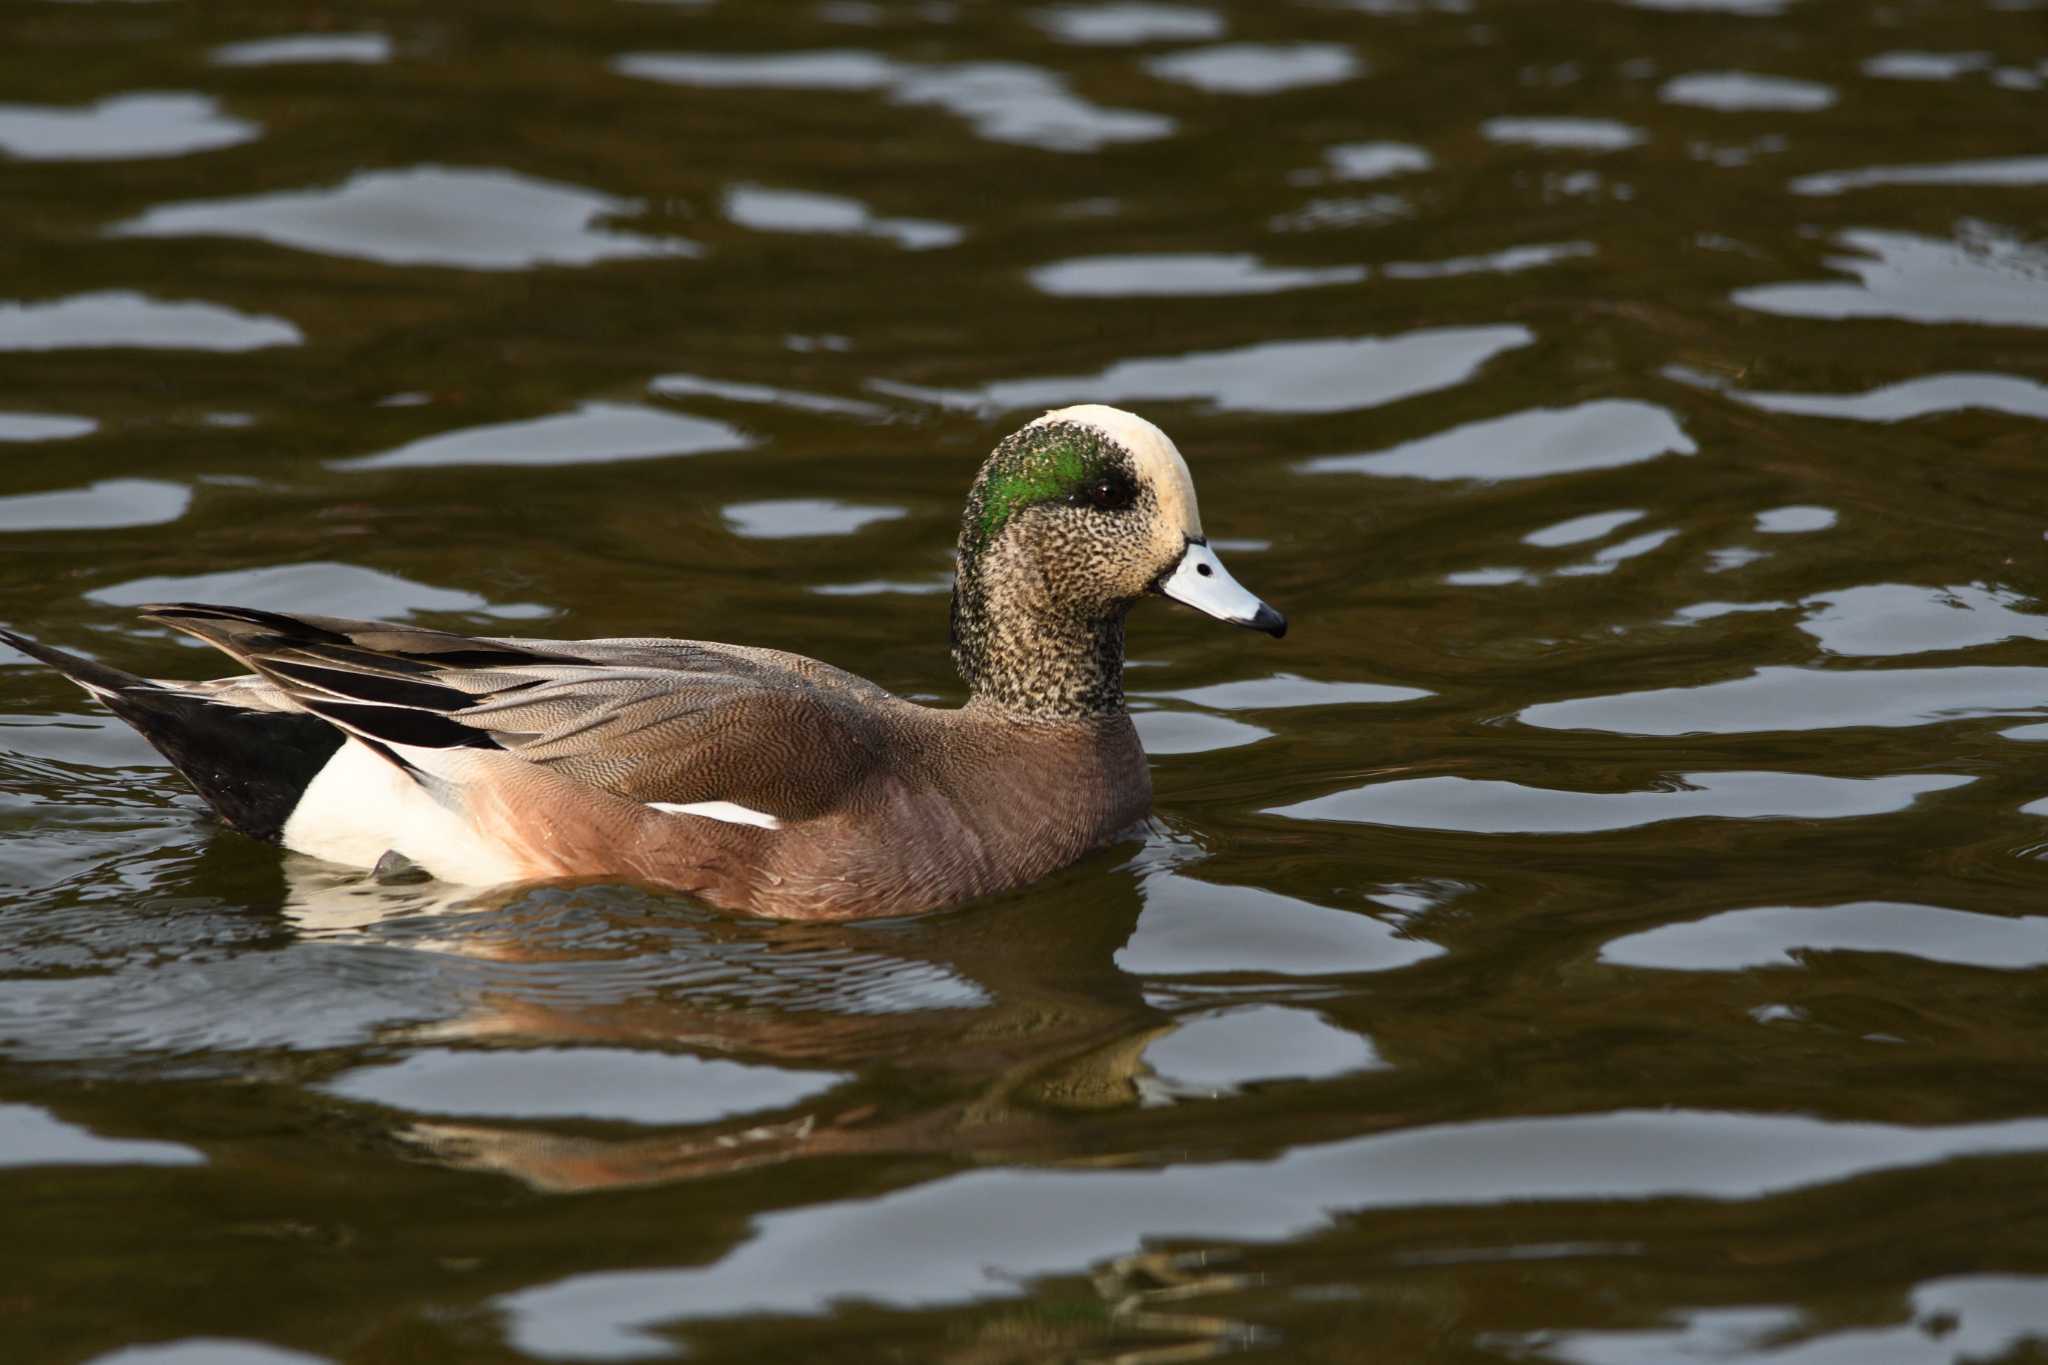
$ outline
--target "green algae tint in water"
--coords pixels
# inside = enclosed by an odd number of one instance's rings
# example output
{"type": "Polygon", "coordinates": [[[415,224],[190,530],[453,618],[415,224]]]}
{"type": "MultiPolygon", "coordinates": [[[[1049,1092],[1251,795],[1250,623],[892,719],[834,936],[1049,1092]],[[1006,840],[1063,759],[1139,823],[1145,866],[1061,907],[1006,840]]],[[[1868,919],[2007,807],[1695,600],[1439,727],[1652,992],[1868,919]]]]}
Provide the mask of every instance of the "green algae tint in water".
{"type": "Polygon", "coordinates": [[[1134,616],[1129,690],[1156,767],[1151,830],[1024,893],[928,919],[848,929],[741,923],[629,887],[389,888],[223,834],[148,747],[48,672],[0,655],[0,1355],[20,1362],[1192,1359],[1612,1362],[2022,1360],[2048,1343],[2043,974],[2048,971],[2048,696],[2041,457],[2048,434],[2048,15],[2023,1],[1643,0],[1174,4],[648,3],[277,6],[19,3],[1,16],[0,623],[152,674],[203,676],[217,659],[133,623],[136,603],[178,597],[407,620],[490,634],[700,636],[800,649],[925,699],[954,702],[944,601],[962,497],[993,442],[1047,407],[1100,400],[1159,420],[1186,451],[1225,558],[1297,626],[1277,644],[1154,602],[1134,616]]]}

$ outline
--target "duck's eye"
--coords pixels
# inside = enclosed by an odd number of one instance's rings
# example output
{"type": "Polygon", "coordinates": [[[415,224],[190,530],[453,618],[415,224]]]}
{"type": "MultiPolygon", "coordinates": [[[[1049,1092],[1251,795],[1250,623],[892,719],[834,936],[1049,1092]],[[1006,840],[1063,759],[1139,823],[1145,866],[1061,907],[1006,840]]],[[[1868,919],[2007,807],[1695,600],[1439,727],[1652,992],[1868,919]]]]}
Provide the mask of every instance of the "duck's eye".
{"type": "Polygon", "coordinates": [[[1118,474],[1107,474],[1092,479],[1077,489],[1072,498],[1072,503],[1106,511],[1122,511],[1133,505],[1136,495],[1135,485],[1128,477],[1118,474]]]}

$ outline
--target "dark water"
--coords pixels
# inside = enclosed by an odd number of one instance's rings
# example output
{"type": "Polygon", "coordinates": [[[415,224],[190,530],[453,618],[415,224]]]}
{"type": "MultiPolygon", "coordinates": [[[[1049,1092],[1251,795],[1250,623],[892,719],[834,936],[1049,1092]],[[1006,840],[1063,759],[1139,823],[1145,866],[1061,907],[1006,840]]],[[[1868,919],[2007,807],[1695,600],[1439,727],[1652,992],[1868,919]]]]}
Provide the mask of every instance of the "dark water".
{"type": "Polygon", "coordinates": [[[30,1362],[705,1360],[1186,1360],[1909,1363],[2037,1359],[2048,1349],[2048,612],[2042,611],[2048,397],[2048,12],[2028,0],[1354,0],[1350,3],[297,4],[13,3],[0,20],[0,622],[149,673],[203,675],[217,660],[133,622],[133,603],[180,596],[405,619],[490,633],[693,635],[799,648],[919,696],[953,699],[943,597],[960,497],[992,441],[1043,407],[1097,399],[1138,408],[1178,436],[1232,569],[1297,620],[1280,644],[1155,606],[1133,623],[1133,675],[1159,792],[1153,831],[1022,894],[924,920],[844,929],[741,923],[623,886],[468,895],[388,888],[224,834],[146,746],[49,673],[0,656],[0,1357],[30,1362]]]}

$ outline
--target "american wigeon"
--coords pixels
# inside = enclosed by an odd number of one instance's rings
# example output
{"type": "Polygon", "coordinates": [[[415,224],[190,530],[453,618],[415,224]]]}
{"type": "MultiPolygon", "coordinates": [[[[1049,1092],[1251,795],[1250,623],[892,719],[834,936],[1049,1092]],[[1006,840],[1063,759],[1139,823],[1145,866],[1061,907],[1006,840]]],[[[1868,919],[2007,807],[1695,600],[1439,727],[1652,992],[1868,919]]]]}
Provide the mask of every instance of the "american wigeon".
{"type": "Polygon", "coordinates": [[[1031,882],[1113,839],[1149,813],[1151,777],[1122,693],[1125,614],[1140,597],[1156,591],[1230,622],[1281,636],[1285,618],[1233,581],[1205,539],[1185,461],[1153,423],[1110,406],[1084,405],[1050,412],[1000,442],[979,472],[963,515],[951,612],[953,655],[971,696],[959,710],[922,706],[811,658],[762,648],[660,638],[569,642],[471,637],[405,626],[196,604],[150,606],[145,617],[199,637],[256,672],[197,683],[144,679],[0,630],[1,638],[64,673],[142,733],[238,831],[331,861],[365,867],[408,860],[446,882],[479,883],[610,875],[681,889],[718,906],[776,917],[832,919],[926,911],[1031,882]]]}

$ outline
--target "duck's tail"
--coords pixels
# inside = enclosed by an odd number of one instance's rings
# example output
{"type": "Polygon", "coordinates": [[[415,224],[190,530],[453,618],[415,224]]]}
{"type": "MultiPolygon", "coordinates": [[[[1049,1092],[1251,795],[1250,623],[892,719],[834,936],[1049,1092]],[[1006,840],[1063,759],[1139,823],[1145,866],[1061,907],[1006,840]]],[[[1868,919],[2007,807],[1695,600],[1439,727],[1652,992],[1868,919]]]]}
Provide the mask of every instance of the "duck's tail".
{"type": "Polygon", "coordinates": [[[248,708],[135,675],[0,628],[0,640],[51,667],[87,691],[152,744],[195,787],[227,824],[248,835],[272,843],[280,843],[283,827],[308,786],[344,742],[343,732],[312,714],[248,708]]]}

